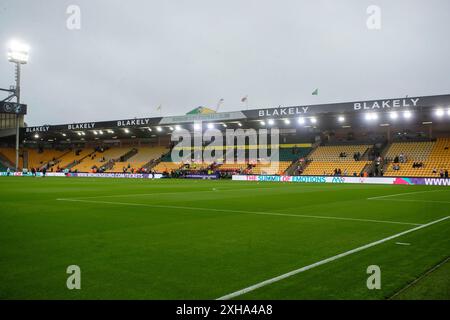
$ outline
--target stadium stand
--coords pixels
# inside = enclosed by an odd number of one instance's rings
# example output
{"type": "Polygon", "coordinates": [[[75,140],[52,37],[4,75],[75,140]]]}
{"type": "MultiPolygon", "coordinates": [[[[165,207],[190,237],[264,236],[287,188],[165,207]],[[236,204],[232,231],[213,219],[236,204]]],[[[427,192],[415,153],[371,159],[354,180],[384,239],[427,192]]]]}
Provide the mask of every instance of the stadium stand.
{"type": "Polygon", "coordinates": [[[333,175],[335,169],[341,169],[342,175],[349,176],[355,175],[359,176],[364,169],[370,162],[366,161],[349,161],[333,162],[313,161],[307,165],[302,175],[333,175]]]}
{"type": "Polygon", "coordinates": [[[159,163],[154,167],[151,169],[158,173],[170,172],[174,170],[181,169],[179,168],[183,165],[181,164],[172,162],[168,162],[164,161],[159,163]]]}
{"type": "Polygon", "coordinates": [[[73,167],[72,170],[80,172],[91,172],[95,167],[98,168],[104,167],[112,160],[117,159],[124,155],[133,149],[130,147],[110,147],[102,152],[101,149],[97,149],[94,153],[90,154],[89,157],[84,158],[81,162],[73,167]]]}
{"type": "MultiPolygon", "coordinates": [[[[284,174],[289,167],[300,158],[306,157],[306,155],[311,151],[311,144],[281,144],[279,151],[279,162],[269,164],[258,161],[254,164],[248,161],[248,150],[253,148],[256,149],[256,146],[245,146],[247,163],[217,163],[217,170],[224,172],[238,172],[236,171],[245,172],[251,174],[284,174]]],[[[169,152],[162,158],[160,163],[153,168],[157,173],[168,172],[180,169],[184,164],[173,163],[169,152]]],[[[199,163],[194,161],[190,163],[190,169],[199,170],[206,170],[212,163],[199,163]]],[[[236,148],[234,151],[236,156],[237,153],[236,148]]]]}
{"type": "Polygon", "coordinates": [[[140,169],[150,162],[150,161],[155,160],[159,158],[163,155],[168,152],[169,149],[166,147],[140,147],[136,149],[136,153],[129,158],[125,161],[118,161],[114,162],[111,168],[106,171],[109,172],[129,172],[133,171],[134,172],[140,169]]]}
{"type": "Polygon", "coordinates": [[[90,154],[94,153],[94,149],[88,148],[84,149],[75,149],[70,151],[66,153],[58,159],[58,161],[52,166],[61,169],[69,168],[77,164],[77,162],[81,162],[84,158],[88,157],[90,154]]]}
{"type": "MultiPolygon", "coordinates": [[[[0,156],[4,157],[6,160],[12,164],[15,164],[15,160],[16,152],[14,148],[0,148],[0,156]]],[[[22,156],[23,152],[21,149],[19,152],[19,168],[21,169],[23,166],[23,158],[22,156]]]]}
{"type": "Polygon", "coordinates": [[[62,156],[66,153],[68,153],[68,151],[61,151],[49,149],[38,150],[36,149],[28,149],[23,152],[27,152],[28,156],[28,168],[41,168],[50,162],[55,162],[62,156]]]}
{"type": "Polygon", "coordinates": [[[343,145],[319,146],[308,156],[308,164],[302,174],[305,175],[333,175],[336,168],[339,169],[342,175],[360,175],[366,165],[371,162],[362,160],[363,156],[372,145],[363,144],[361,145],[343,145]]]}
{"type": "Polygon", "coordinates": [[[165,173],[165,172],[169,173],[175,170],[181,169],[182,163],[176,163],[172,162],[171,153],[172,151],[167,150],[167,153],[163,155],[160,159],[160,162],[155,165],[150,169],[158,173],[165,173]]]}
{"type": "Polygon", "coordinates": [[[249,173],[254,174],[262,174],[273,175],[277,174],[282,175],[292,163],[292,161],[281,161],[277,162],[273,162],[269,164],[265,163],[258,162],[250,171],[249,173]]]}
{"type": "Polygon", "coordinates": [[[435,141],[417,142],[402,142],[392,143],[387,152],[385,158],[390,162],[387,166],[385,176],[398,176],[421,177],[437,177],[450,168],[450,154],[449,150],[450,146],[450,138],[439,138],[435,141]]]}

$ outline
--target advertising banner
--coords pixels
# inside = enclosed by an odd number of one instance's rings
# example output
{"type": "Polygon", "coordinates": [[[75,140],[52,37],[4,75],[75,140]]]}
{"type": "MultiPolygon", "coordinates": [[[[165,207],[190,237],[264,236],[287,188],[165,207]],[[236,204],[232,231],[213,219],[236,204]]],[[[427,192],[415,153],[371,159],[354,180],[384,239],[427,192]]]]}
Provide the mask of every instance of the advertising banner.
{"type": "Polygon", "coordinates": [[[185,175],[184,178],[193,179],[216,179],[220,178],[216,175],[200,174],[187,174],[189,175],[185,175]]]}
{"type": "MultiPolygon", "coordinates": [[[[67,176],[70,177],[78,177],[109,178],[133,178],[148,179],[152,179],[153,177],[151,174],[143,174],[121,173],[68,173],[67,176]]],[[[156,179],[162,178],[162,174],[155,174],[154,177],[156,179]]]]}
{"type": "Polygon", "coordinates": [[[310,183],[344,183],[367,184],[380,184],[423,185],[427,185],[450,186],[450,179],[446,178],[416,178],[394,177],[353,177],[331,176],[281,176],[259,175],[235,175],[231,178],[237,181],[254,181],[261,182],[265,181],[278,182],[287,182],[310,183]]]}

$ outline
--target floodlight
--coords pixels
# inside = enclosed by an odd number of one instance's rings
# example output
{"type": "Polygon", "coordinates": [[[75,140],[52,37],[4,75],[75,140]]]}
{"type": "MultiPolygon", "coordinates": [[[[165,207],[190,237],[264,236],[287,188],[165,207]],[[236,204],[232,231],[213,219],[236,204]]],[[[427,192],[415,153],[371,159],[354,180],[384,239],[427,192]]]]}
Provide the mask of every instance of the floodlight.
{"type": "Polygon", "coordinates": [[[290,120],[289,119],[285,119],[284,122],[287,126],[288,125],[290,124],[290,120]]]}
{"type": "Polygon", "coordinates": [[[208,129],[213,129],[214,128],[214,124],[212,123],[208,123],[207,126],[208,129]]]}
{"type": "Polygon", "coordinates": [[[409,111],[404,111],[403,114],[404,118],[408,119],[412,117],[412,113],[409,111]]]}
{"type": "Polygon", "coordinates": [[[313,124],[317,122],[317,119],[315,117],[311,117],[310,120],[312,124],[313,122],[313,124]]]}
{"type": "Polygon", "coordinates": [[[393,120],[397,119],[398,117],[398,116],[397,112],[391,112],[390,114],[390,118],[393,120]]]}
{"type": "Polygon", "coordinates": [[[304,124],[305,121],[304,118],[300,117],[301,118],[297,118],[299,119],[297,120],[299,124],[304,124]]]}
{"type": "Polygon", "coordinates": [[[442,109],[437,109],[436,111],[436,115],[440,117],[444,116],[444,110],[442,109]]]}
{"type": "Polygon", "coordinates": [[[368,113],[365,115],[365,119],[371,121],[369,120],[374,120],[378,119],[378,115],[375,113],[368,113]]]}
{"type": "Polygon", "coordinates": [[[339,116],[338,119],[339,122],[344,122],[345,121],[345,117],[343,116],[339,116]]]}
{"type": "Polygon", "coordinates": [[[273,119],[269,119],[268,122],[269,125],[274,125],[274,120],[273,119]]]}
{"type": "Polygon", "coordinates": [[[157,128],[156,126],[156,130],[159,132],[163,131],[162,130],[162,128],[158,126],[157,128]]]}
{"type": "Polygon", "coordinates": [[[29,54],[29,46],[16,40],[12,40],[8,45],[8,60],[11,62],[22,64],[26,64],[28,62],[29,54]]]}

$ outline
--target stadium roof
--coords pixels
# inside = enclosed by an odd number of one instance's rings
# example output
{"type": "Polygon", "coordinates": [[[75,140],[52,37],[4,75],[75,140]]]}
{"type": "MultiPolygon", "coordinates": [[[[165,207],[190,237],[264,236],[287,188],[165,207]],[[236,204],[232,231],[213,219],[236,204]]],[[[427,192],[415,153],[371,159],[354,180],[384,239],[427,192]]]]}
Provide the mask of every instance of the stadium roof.
{"type": "Polygon", "coordinates": [[[442,95],[373,100],[313,105],[285,106],[228,112],[199,112],[198,108],[193,112],[180,116],[138,118],[109,121],[73,123],[54,125],[46,125],[21,128],[25,138],[31,138],[37,134],[44,133],[48,135],[74,134],[83,135],[87,132],[97,135],[107,133],[114,134],[118,130],[140,129],[149,131],[155,134],[171,132],[177,126],[192,124],[199,121],[220,124],[224,127],[241,126],[244,122],[246,127],[259,126],[268,121],[273,124],[277,120],[284,119],[286,123],[290,123],[289,118],[331,118],[335,121],[337,117],[345,115],[348,119],[358,120],[361,124],[365,115],[376,113],[383,113],[385,118],[380,117],[380,121],[389,122],[389,114],[396,112],[408,112],[420,113],[420,117],[415,118],[420,122],[431,121],[436,110],[441,109],[450,114],[450,94],[442,95]]]}

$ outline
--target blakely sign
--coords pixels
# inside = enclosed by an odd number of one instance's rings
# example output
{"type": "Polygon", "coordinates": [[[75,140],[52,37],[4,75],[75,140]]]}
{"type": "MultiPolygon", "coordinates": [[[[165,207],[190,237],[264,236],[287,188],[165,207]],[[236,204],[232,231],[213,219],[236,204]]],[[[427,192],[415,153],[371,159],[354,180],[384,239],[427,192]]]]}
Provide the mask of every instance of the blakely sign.
{"type": "Polygon", "coordinates": [[[324,104],[305,106],[293,106],[263,109],[243,111],[247,118],[275,117],[274,118],[317,114],[324,113],[343,113],[354,112],[377,111],[386,111],[398,109],[415,108],[421,108],[441,106],[446,106],[450,105],[450,95],[442,95],[438,96],[409,97],[394,99],[389,99],[365,101],[350,102],[330,104],[324,104]]]}
{"type": "Polygon", "coordinates": [[[418,106],[418,101],[419,103],[420,98],[405,98],[403,99],[391,99],[378,101],[360,102],[356,102],[353,104],[353,108],[355,111],[364,110],[378,110],[398,108],[405,107],[414,107],[418,106]]]}

